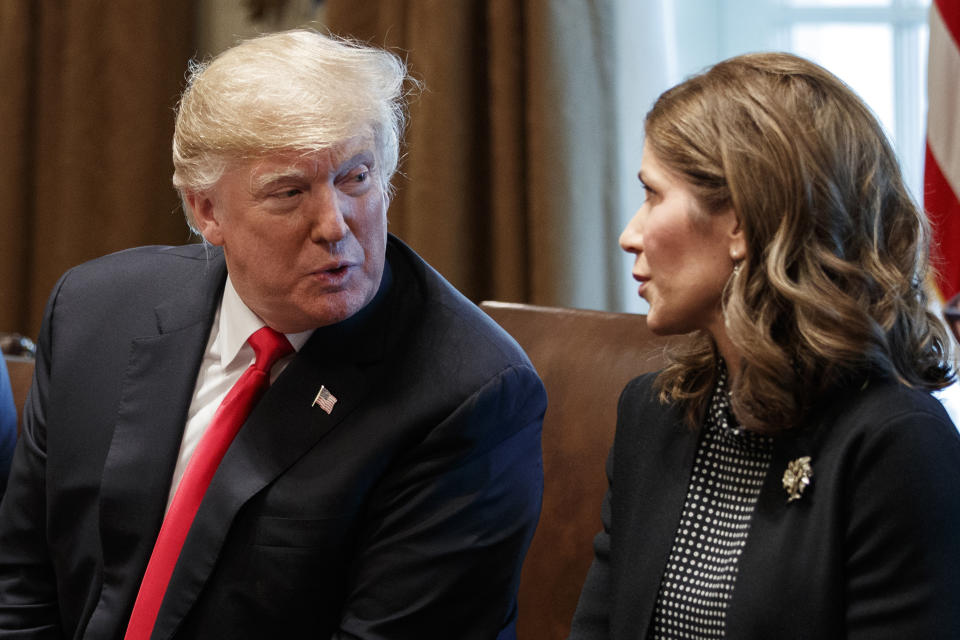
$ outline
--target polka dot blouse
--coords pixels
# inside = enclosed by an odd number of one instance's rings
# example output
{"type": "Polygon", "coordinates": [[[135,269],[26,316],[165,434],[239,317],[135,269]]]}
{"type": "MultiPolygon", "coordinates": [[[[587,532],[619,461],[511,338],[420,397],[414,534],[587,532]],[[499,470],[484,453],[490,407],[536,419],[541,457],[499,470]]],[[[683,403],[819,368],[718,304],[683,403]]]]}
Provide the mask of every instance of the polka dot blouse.
{"type": "Polygon", "coordinates": [[[773,439],[740,429],[731,411],[726,371],[722,367],[709,407],[698,445],[691,477],[680,522],[660,585],[649,636],[654,639],[725,638],[725,620],[727,608],[735,586],[739,558],[746,542],[753,512],[771,461],[773,439]]]}

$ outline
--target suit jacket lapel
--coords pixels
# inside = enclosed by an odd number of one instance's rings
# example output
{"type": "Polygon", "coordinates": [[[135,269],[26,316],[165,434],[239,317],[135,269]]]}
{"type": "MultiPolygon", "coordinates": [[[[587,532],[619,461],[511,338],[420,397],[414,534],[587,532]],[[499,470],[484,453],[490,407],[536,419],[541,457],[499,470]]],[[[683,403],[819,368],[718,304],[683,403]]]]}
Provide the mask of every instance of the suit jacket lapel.
{"type": "Polygon", "coordinates": [[[404,297],[399,286],[392,286],[393,278],[388,268],[375,300],[358,314],[339,324],[317,329],[256,406],[227,451],[206,493],[181,552],[181,560],[174,570],[154,630],[154,637],[167,638],[172,636],[193,605],[214,568],[222,546],[237,512],[246,502],[290,467],[360,405],[373,382],[391,338],[397,337],[404,322],[397,314],[404,297]],[[312,402],[322,384],[338,399],[329,415],[312,402]]]}
{"type": "Polygon", "coordinates": [[[130,347],[130,355],[122,386],[116,426],[104,467],[101,488],[100,525],[104,567],[104,579],[99,603],[91,619],[90,628],[98,628],[100,616],[124,616],[129,614],[164,514],[170,483],[197,374],[226,274],[222,255],[215,255],[196,275],[199,286],[177,292],[154,310],[157,320],[157,334],[134,339],[130,347]]]}
{"type": "Polygon", "coordinates": [[[171,637],[199,596],[214,567],[235,516],[246,502],[280,475],[315,445],[332,429],[351,413],[367,392],[368,382],[361,368],[352,363],[314,366],[308,357],[298,354],[257,405],[230,446],[214,477],[191,527],[169,585],[155,627],[155,638],[171,637]],[[329,416],[321,408],[311,406],[320,384],[329,387],[338,400],[329,416]]]}

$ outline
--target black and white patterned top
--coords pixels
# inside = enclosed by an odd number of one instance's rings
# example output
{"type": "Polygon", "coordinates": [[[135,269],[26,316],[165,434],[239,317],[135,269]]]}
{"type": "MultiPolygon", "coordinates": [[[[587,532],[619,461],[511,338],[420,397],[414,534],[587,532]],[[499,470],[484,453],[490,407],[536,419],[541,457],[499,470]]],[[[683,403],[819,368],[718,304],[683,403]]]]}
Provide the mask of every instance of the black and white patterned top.
{"type": "Polygon", "coordinates": [[[773,439],[740,428],[732,414],[725,367],[721,367],[700,438],[679,526],[660,586],[649,636],[654,639],[725,638],[725,619],[728,604],[734,590],[739,559],[747,539],[752,515],[771,461],[773,439]]]}

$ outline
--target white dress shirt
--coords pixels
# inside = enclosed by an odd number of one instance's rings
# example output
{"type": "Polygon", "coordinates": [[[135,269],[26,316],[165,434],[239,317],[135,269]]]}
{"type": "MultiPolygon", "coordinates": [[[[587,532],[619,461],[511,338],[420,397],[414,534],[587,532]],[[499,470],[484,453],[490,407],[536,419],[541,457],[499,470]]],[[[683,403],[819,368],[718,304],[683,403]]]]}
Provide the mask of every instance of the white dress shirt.
{"type": "MultiPolygon", "coordinates": [[[[247,341],[250,335],[266,325],[239,297],[228,274],[221,300],[212,323],[203,359],[199,369],[167,502],[168,509],[189,461],[210,423],[217,409],[230,389],[255,359],[254,351],[247,341]]],[[[296,352],[309,340],[313,330],[292,334],[285,334],[296,352]]],[[[271,370],[271,384],[295,355],[291,354],[277,361],[271,370]]]]}

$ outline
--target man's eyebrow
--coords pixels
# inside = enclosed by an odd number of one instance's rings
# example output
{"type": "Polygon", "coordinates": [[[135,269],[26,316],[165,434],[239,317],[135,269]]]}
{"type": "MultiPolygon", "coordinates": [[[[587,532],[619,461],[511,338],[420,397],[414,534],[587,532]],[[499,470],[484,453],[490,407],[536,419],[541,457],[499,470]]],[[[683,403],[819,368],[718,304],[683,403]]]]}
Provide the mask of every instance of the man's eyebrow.
{"type": "MultiPolygon", "coordinates": [[[[250,181],[250,189],[254,194],[275,183],[286,179],[307,180],[311,179],[311,171],[304,167],[293,165],[252,175],[250,181]]],[[[339,163],[339,172],[349,171],[361,164],[366,164],[369,168],[373,168],[375,160],[375,155],[372,150],[364,149],[354,154],[347,159],[339,163]]]]}
{"type": "Polygon", "coordinates": [[[291,166],[262,173],[251,176],[250,184],[252,192],[257,192],[274,183],[287,179],[295,179],[300,180],[308,178],[308,172],[301,168],[291,166]]]}
{"type": "Polygon", "coordinates": [[[373,152],[365,149],[356,153],[348,159],[339,164],[340,170],[350,170],[361,164],[366,164],[368,168],[372,168],[375,160],[375,156],[373,152]]]}

